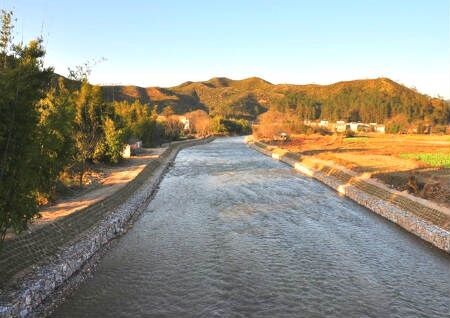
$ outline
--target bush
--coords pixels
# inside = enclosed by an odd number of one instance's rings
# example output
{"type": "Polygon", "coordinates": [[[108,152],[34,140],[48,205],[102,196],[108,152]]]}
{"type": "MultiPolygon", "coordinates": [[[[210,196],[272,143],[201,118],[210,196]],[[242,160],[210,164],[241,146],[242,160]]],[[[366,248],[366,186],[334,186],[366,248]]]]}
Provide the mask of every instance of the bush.
{"type": "Polygon", "coordinates": [[[313,132],[317,134],[324,135],[322,136],[332,135],[333,133],[328,129],[324,127],[313,127],[313,132]]]}
{"type": "Polygon", "coordinates": [[[347,129],[344,133],[345,138],[352,138],[356,136],[357,135],[353,130],[347,129]]]}
{"type": "Polygon", "coordinates": [[[220,116],[215,116],[211,122],[211,132],[215,134],[226,135],[238,135],[247,134],[251,133],[252,128],[250,122],[244,119],[232,119],[224,118],[220,116]]]}

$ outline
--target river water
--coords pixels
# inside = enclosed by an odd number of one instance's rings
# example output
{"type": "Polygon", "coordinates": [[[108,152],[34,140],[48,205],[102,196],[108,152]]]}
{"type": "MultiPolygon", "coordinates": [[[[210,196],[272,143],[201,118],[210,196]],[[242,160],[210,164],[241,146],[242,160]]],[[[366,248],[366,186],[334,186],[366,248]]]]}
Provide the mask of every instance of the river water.
{"type": "Polygon", "coordinates": [[[102,260],[92,278],[87,281],[53,313],[54,317],[332,317],[450,317],[450,260],[449,256],[316,181],[295,172],[288,166],[264,156],[246,147],[242,138],[227,138],[180,151],[172,168],[161,183],[159,192],[132,229],[120,239],[102,260]]]}

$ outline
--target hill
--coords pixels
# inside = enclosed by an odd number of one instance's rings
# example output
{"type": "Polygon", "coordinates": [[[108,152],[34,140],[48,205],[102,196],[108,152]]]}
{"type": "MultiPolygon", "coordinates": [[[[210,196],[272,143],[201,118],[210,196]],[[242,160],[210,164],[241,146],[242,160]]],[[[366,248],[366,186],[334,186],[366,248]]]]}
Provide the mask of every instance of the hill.
{"type": "Polygon", "coordinates": [[[261,113],[269,109],[275,109],[283,112],[292,111],[307,119],[350,120],[360,120],[368,122],[382,122],[396,115],[405,115],[409,121],[422,119],[445,124],[450,122],[450,107],[448,102],[427,96],[387,78],[383,78],[345,81],[327,85],[303,85],[281,84],[276,85],[257,77],[253,77],[241,80],[234,80],[224,77],[216,77],[206,81],[194,82],[189,81],[177,86],[167,88],[155,87],[121,86],[103,86],[105,98],[109,101],[127,100],[132,101],[137,99],[145,103],[157,105],[159,112],[166,106],[172,106],[176,113],[183,113],[201,108],[211,114],[237,118],[254,119],[261,113]]]}

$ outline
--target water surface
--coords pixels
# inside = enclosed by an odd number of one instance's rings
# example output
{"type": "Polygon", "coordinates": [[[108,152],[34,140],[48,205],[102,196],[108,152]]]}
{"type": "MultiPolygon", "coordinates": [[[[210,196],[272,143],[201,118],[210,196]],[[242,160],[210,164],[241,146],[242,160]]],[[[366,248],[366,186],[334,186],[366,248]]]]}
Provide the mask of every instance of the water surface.
{"type": "Polygon", "coordinates": [[[102,260],[93,278],[87,281],[54,313],[54,317],[343,317],[450,317],[450,257],[442,252],[316,181],[300,175],[287,166],[247,148],[241,138],[227,138],[180,151],[174,166],[162,181],[159,192],[135,225],[102,260]]]}

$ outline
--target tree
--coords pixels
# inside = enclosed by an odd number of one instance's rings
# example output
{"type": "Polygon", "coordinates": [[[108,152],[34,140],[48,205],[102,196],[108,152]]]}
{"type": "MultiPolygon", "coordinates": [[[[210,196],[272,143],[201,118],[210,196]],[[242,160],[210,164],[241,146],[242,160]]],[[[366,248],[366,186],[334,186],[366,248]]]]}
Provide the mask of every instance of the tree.
{"type": "Polygon", "coordinates": [[[160,143],[164,134],[164,128],[163,124],[157,121],[158,115],[156,107],[150,108],[149,105],[142,103],[137,100],[132,103],[125,101],[114,103],[114,111],[119,118],[123,125],[125,139],[137,139],[142,140],[144,146],[149,147],[160,143]]]}
{"type": "Polygon", "coordinates": [[[83,80],[75,102],[76,111],[75,122],[75,134],[74,134],[76,150],[75,160],[78,164],[79,186],[83,187],[83,178],[87,168],[87,162],[93,158],[97,147],[101,142],[103,135],[103,129],[102,125],[103,121],[103,111],[105,106],[103,101],[101,89],[99,86],[93,86],[88,83],[87,80],[83,80]]]}
{"type": "Polygon", "coordinates": [[[112,163],[118,163],[122,158],[122,152],[124,148],[124,133],[122,129],[117,129],[115,122],[110,118],[106,118],[103,125],[104,127],[104,140],[101,146],[101,155],[105,161],[112,163]]]}
{"type": "Polygon", "coordinates": [[[2,57],[2,61],[3,67],[4,69],[6,66],[7,59],[10,49],[11,49],[12,39],[12,31],[14,27],[12,23],[12,19],[13,13],[14,12],[10,11],[1,10],[1,16],[2,26],[0,34],[0,53],[2,57]]]}
{"type": "Polygon", "coordinates": [[[39,176],[41,181],[40,194],[47,198],[53,196],[58,178],[61,172],[72,160],[74,153],[74,138],[73,140],[75,112],[74,103],[72,95],[65,87],[62,79],[60,79],[55,87],[51,88],[43,99],[38,104],[39,117],[38,132],[40,154],[44,159],[40,167],[39,176]]]}
{"type": "Polygon", "coordinates": [[[218,116],[213,117],[213,118],[211,121],[211,131],[216,134],[227,134],[228,132],[228,131],[223,121],[224,121],[223,117],[216,115],[218,116]]]}
{"type": "Polygon", "coordinates": [[[186,114],[190,124],[190,130],[200,136],[206,136],[210,134],[211,132],[211,120],[209,116],[205,111],[201,110],[197,110],[186,114]]]}
{"type": "Polygon", "coordinates": [[[167,119],[163,121],[164,131],[164,137],[168,139],[169,141],[176,140],[179,138],[183,131],[184,126],[178,119],[172,118],[167,118],[167,119]]]}
{"type": "Polygon", "coordinates": [[[0,117],[0,239],[4,239],[7,229],[11,228],[18,233],[26,228],[28,221],[38,214],[36,199],[37,192],[40,187],[40,180],[39,174],[46,157],[40,152],[38,134],[39,114],[36,105],[40,99],[44,97],[45,90],[49,85],[52,72],[51,68],[44,68],[42,59],[45,54],[41,40],[33,40],[27,45],[12,45],[11,40],[11,13],[2,11],[2,23],[0,61],[4,62],[0,66],[0,117]]]}
{"type": "Polygon", "coordinates": [[[169,117],[175,114],[174,110],[173,110],[172,106],[168,106],[164,107],[164,108],[161,114],[162,115],[168,117],[169,117]]]}

